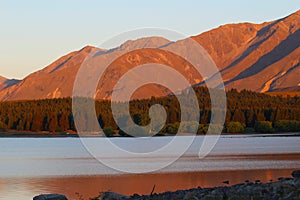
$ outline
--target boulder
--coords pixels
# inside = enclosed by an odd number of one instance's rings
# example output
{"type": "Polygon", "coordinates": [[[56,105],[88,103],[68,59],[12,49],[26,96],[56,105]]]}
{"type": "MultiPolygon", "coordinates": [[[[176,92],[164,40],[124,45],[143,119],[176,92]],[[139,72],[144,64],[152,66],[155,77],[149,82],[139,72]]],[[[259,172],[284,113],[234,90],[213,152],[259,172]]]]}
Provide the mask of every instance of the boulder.
{"type": "Polygon", "coordinates": [[[295,178],[300,178],[300,170],[297,170],[292,172],[292,176],[295,178]]]}
{"type": "Polygon", "coordinates": [[[34,200],[68,200],[66,197],[66,196],[58,194],[44,194],[37,196],[32,199],[34,200]]]}
{"type": "Polygon", "coordinates": [[[128,197],[123,195],[118,194],[113,192],[106,192],[102,193],[102,194],[100,199],[103,200],[123,200],[128,199],[128,197]]]}

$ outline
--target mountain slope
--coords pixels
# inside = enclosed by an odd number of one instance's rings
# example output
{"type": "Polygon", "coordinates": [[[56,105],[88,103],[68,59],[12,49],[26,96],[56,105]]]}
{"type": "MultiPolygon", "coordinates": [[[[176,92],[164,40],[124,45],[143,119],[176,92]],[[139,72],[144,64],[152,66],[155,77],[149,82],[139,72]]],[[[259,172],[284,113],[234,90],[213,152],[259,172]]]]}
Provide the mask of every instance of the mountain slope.
{"type": "Polygon", "coordinates": [[[258,32],[257,35],[250,44],[251,48],[247,50],[247,56],[242,56],[240,57],[230,65],[226,67],[222,70],[222,74],[228,88],[244,89],[245,88],[261,92],[265,92],[298,85],[299,76],[300,50],[300,11],[290,16],[267,25],[258,32]],[[279,81],[282,80],[287,80],[286,76],[289,76],[288,81],[279,81]],[[292,69],[295,73],[291,73],[292,69]]]}
{"type": "Polygon", "coordinates": [[[3,90],[6,86],[5,82],[8,80],[7,78],[0,76],[0,90],[3,90]]]}
{"type": "Polygon", "coordinates": [[[47,67],[28,76],[23,80],[17,84],[10,87],[0,93],[2,100],[17,100],[38,99],[53,98],[66,97],[71,95],[73,85],[73,81],[72,77],[75,77],[78,68],[88,54],[94,47],[86,47],[81,50],[76,52],[71,53],[59,59],[47,67]]]}
{"type": "Polygon", "coordinates": [[[4,83],[4,82],[8,79],[2,76],[0,76],[0,84],[4,83]]]}
{"type": "Polygon", "coordinates": [[[0,76],[0,91],[10,87],[20,82],[19,80],[13,79],[8,79],[4,77],[0,76]]]}
{"type": "MultiPolygon", "coordinates": [[[[45,68],[32,74],[31,74],[19,83],[10,87],[0,91],[0,101],[17,100],[43,99],[50,98],[60,98],[72,96],[74,81],[79,68],[87,56],[92,50],[96,51],[95,56],[95,60],[100,58],[102,59],[111,54],[119,54],[126,50],[136,48],[157,48],[167,44],[171,41],[158,37],[153,37],[149,38],[143,38],[133,41],[128,41],[119,47],[109,51],[88,46],[80,50],[68,54],[60,58],[45,68]]],[[[122,72],[122,68],[127,70],[126,66],[119,68],[110,70],[108,73],[116,71],[122,72]]],[[[110,91],[106,91],[98,98],[109,98],[106,93],[111,93],[110,91]]],[[[111,79],[107,80],[108,84],[112,80],[118,80],[118,77],[110,77],[111,79]]],[[[111,83],[108,87],[111,89],[111,83]]],[[[151,57],[155,59],[155,56],[151,57]]]]}
{"type": "MultiPolygon", "coordinates": [[[[300,85],[300,11],[299,11],[285,18],[261,24],[256,24],[246,23],[225,25],[193,37],[192,38],[204,47],[211,56],[219,68],[224,80],[227,89],[233,88],[242,89],[247,89],[260,92],[281,91],[299,91],[300,85]]],[[[182,53],[186,53],[188,47],[184,46],[185,40],[175,42],[171,42],[163,38],[157,37],[150,37],[126,42],[119,47],[110,50],[96,49],[98,48],[88,46],[79,51],[73,52],[59,59],[50,65],[43,69],[30,75],[20,82],[3,86],[3,82],[8,81],[2,78],[2,89],[0,77],[0,100],[40,99],[49,98],[68,97],[72,95],[73,84],[78,70],[83,61],[92,50],[97,52],[91,61],[96,62],[120,55],[124,52],[136,48],[141,49],[126,54],[114,61],[107,71],[104,75],[102,81],[97,90],[97,98],[106,99],[111,98],[111,94],[116,83],[129,69],[142,64],[151,63],[157,63],[172,66],[188,79],[191,84],[196,84],[201,83],[203,79],[193,68],[190,64],[178,56],[166,51],[169,47],[181,49],[182,53]]],[[[167,89],[157,85],[152,85],[141,88],[135,95],[134,98],[145,98],[153,96],[162,96],[171,93],[167,89]]],[[[198,56],[196,53],[190,52],[191,56],[198,56]]]]}

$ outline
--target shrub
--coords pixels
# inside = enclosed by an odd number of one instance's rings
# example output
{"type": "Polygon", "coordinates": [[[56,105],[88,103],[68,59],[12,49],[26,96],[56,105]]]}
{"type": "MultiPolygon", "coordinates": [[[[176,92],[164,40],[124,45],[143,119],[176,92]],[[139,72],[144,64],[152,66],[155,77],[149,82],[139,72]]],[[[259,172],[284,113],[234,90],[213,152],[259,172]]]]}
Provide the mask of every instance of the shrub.
{"type": "Polygon", "coordinates": [[[212,123],[211,122],[208,126],[208,129],[206,134],[213,135],[217,135],[223,132],[224,132],[224,125],[212,123]]]}
{"type": "Polygon", "coordinates": [[[292,120],[281,120],[279,121],[278,121],[274,123],[274,128],[277,130],[275,131],[282,132],[293,132],[300,131],[300,121],[292,120]]]}
{"type": "Polygon", "coordinates": [[[240,133],[244,132],[245,128],[240,122],[229,122],[228,124],[227,122],[226,128],[226,132],[229,133],[240,133]]]}
{"type": "Polygon", "coordinates": [[[208,130],[209,126],[210,125],[203,124],[199,124],[198,130],[198,134],[206,134],[208,130]]]}
{"type": "Polygon", "coordinates": [[[255,131],[262,133],[272,133],[276,130],[273,129],[272,122],[266,121],[259,121],[255,123],[255,131]]]}
{"type": "Polygon", "coordinates": [[[118,132],[120,136],[125,137],[132,137],[123,131],[124,130],[119,129],[119,132],[118,132]]]}
{"type": "Polygon", "coordinates": [[[143,127],[137,126],[127,126],[129,127],[125,127],[124,131],[122,130],[119,131],[119,133],[121,136],[138,137],[147,137],[151,136],[149,131],[144,129],[143,127]]]}
{"type": "Polygon", "coordinates": [[[199,123],[197,122],[182,122],[181,125],[181,132],[186,133],[194,133],[198,132],[199,123]]]}
{"type": "Polygon", "coordinates": [[[104,134],[108,137],[112,137],[115,133],[112,127],[107,127],[103,129],[104,134]]]}
{"type": "Polygon", "coordinates": [[[173,124],[167,124],[166,129],[165,128],[166,133],[171,134],[177,134],[179,127],[179,123],[175,123],[173,124]]]}

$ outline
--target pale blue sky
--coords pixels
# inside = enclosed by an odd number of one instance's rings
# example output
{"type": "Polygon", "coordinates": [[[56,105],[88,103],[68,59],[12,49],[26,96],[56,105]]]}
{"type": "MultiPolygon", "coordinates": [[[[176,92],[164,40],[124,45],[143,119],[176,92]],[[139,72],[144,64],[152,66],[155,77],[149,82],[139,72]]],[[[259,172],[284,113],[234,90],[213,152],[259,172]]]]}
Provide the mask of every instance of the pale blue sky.
{"type": "Polygon", "coordinates": [[[24,1],[18,0],[0,0],[0,71],[0,75],[10,78],[22,78],[35,70],[43,68],[61,56],[71,51],[77,50],[87,45],[97,46],[111,37],[120,33],[134,29],[148,27],[154,27],[170,29],[189,35],[196,35],[205,31],[226,23],[247,22],[257,23],[274,20],[288,15],[300,9],[300,0],[294,0],[211,0],[207,1],[199,0],[110,0],[105,1],[99,0],[28,0],[24,1]]]}

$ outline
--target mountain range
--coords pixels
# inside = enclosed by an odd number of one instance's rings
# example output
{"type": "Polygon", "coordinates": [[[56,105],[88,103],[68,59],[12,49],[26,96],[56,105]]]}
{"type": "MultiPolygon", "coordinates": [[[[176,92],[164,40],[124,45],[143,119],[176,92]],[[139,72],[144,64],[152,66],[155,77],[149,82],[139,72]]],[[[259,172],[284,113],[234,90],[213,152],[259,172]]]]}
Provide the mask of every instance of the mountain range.
{"type": "MultiPolygon", "coordinates": [[[[224,25],[210,31],[191,37],[201,45],[207,51],[214,61],[219,69],[224,80],[226,89],[235,88],[239,90],[246,89],[258,92],[287,91],[300,91],[300,10],[286,17],[278,20],[258,24],[245,23],[224,25]]],[[[193,68],[189,62],[165,50],[171,47],[181,47],[185,44],[185,40],[175,41],[175,42],[159,37],[150,37],[129,41],[116,48],[108,50],[100,49],[91,46],[87,46],[80,50],[68,54],[60,58],[45,68],[31,74],[22,80],[10,80],[0,76],[0,101],[41,99],[52,98],[59,98],[72,96],[73,87],[76,75],[81,65],[87,56],[93,51],[97,51],[97,55],[93,58],[95,62],[100,59],[107,59],[111,56],[119,55],[126,50],[131,49],[139,49],[124,55],[113,62],[104,75],[101,82],[98,86],[96,97],[100,99],[110,99],[113,88],[117,82],[128,70],[145,63],[157,63],[172,66],[187,78],[191,84],[200,85],[204,79],[193,68]]],[[[169,94],[169,90],[157,85],[146,85],[137,92],[132,98],[145,98],[153,96],[163,96],[169,94]]]]}

